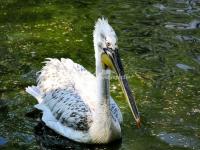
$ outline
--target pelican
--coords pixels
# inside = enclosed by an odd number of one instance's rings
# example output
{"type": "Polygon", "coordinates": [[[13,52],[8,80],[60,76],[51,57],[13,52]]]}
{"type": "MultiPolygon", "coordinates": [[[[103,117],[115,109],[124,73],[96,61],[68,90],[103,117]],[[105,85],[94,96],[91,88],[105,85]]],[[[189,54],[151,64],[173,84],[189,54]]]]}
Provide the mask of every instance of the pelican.
{"type": "Polygon", "coordinates": [[[136,104],[130,88],[129,87],[119,55],[117,43],[117,37],[114,30],[108,23],[107,19],[99,18],[96,23],[93,33],[93,39],[95,52],[96,68],[96,76],[87,71],[84,67],[74,62],[70,59],[61,58],[60,60],[51,58],[47,60],[45,65],[39,73],[36,86],[30,86],[26,88],[26,92],[27,92],[37,99],[38,103],[35,107],[43,112],[42,120],[47,126],[63,136],[80,143],[97,144],[105,144],[121,138],[121,133],[122,115],[118,106],[110,95],[110,77],[111,71],[115,71],[119,78],[120,83],[137,125],[140,126],[140,118],[136,104]]]}

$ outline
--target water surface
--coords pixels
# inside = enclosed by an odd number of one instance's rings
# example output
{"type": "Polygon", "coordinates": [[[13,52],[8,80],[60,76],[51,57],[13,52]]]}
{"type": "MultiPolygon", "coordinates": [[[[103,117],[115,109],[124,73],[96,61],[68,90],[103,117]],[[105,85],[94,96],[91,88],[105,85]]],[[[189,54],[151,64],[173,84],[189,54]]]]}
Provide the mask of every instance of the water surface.
{"type": "Polygon", "coordinates": [[[141,113],[143,125],[141,129],[137,129],[134,121],[116,78],[112,78],[111,85],[112,95],[119,105],[122,111],[124,119],[124,123],[122,127],[123,133],[122,141],[117,142],[116,146],[90,147],[73,144],[67,148],[76,149],[94,149],[145,150],[149,149],[160,150],[187,150],[191,149],[200,150],[200,51],[199,47],[200,41],[200,2],[197,0],[144,0],[138,1],[124,0],[110,1],[90,0],[86,1],[80,0],[71,1],[53,0],[9,0],[5,1],[0,1],[0,99],[0,148],[5,150],[16,149],[24,149],[28,150],[44,148],[53,149],[60,148],[60,144],[66,140],[43,127],[39,125],[40,130],[36,132],[38,128],[38,122],[35,118],[25,117],[31,111],[36,100],[23,90],[29,85],[35,84],[36,72],[40,70],[43,64],[42,63],[47,57],[60,58],[69,58],[82,65],[93,73],[95,72],[94,59],[94,53],[92,39],[93,26],[98,17],[104,16],[108,18],[110,23],[116,31],[119,41],[120,53],[128,79],[136,97],[139,110],[141,113]],[[55,141],[62,141],[54,144],[55,141]]]}

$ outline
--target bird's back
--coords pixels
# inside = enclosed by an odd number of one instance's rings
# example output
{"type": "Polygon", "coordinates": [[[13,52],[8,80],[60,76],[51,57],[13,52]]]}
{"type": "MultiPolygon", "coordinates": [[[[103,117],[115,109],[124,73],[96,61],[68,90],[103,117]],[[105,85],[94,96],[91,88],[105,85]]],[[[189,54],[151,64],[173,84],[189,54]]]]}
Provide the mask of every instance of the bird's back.
{"type": "Polygon", "coordinates": [[[62,58],[61,60],[55,59],[48,59],[50,60],[45,62],[46,64],[39,73],[38,82],[38,86],[40,90],[41,94],[43,94],[48,93],[57,89],[64,89],[72,91],[74,91],[78,94],[81,94],[77,92],[89,91],[93,92],[94,94],[95,86],[95,77],[83,67],[80,65],[75,63],[70,59],[66,59],[62,58]]]}

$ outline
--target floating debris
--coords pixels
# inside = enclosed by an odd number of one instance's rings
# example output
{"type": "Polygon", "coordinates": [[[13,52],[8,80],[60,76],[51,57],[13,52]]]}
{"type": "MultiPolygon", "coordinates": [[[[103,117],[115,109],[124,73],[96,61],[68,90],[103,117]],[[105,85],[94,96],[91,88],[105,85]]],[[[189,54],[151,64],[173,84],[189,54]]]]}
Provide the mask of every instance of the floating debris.
{"type": "Polygon", "coordinates": [[[40,144],[41,149],[66,149],[75,150],[73,149],[79,150],[83,150],[98,149],[102,149],[107,150],[105,149],[114,150],[119,149],[121,145],[121,139],[110,143],[106,145],[97,145],[78,143],[73,141],[56,133],[45,125],[45,123],[41,121],[41,123],[40,121],[36,127],[35,125],[35,137],[36,141],[40,144]]]}

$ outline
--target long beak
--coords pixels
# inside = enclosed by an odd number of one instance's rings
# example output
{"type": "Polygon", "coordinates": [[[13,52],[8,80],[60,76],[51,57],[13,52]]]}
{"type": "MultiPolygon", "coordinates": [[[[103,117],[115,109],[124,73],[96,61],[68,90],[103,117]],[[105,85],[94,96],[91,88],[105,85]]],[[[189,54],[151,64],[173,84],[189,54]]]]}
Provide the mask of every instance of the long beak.
{"type": "Polygon", "coordinates": [[[128,82],[126,78],[122,64],[120,58],[119,54],[117,49],[113,50],[111,50],[107,49],[107,51],[105,55],[109,56],[109,58],[107,56],[107,60],[109,59],[113,62],[108,63],[110,68],[114,70],[115,70],[118,75],[120,83],[124,93],[129,105],[135,120],[138,128],[141,127],[140,116],[138,112],[138,109],[136,105],[135,99],[128,84],[128,82]]]}

